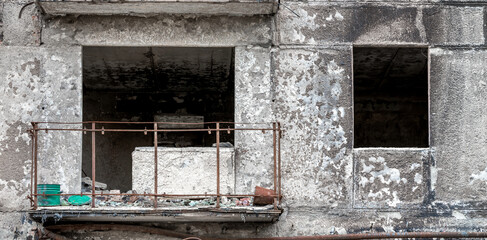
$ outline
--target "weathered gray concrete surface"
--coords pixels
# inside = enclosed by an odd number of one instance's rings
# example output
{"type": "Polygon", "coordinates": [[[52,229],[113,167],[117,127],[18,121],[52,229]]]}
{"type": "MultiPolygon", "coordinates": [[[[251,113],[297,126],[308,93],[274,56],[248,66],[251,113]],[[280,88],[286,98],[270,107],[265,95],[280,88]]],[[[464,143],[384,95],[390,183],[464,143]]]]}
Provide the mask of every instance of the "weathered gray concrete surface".
{"type": "Polygon", "coordinates": [[[351,133],[352,125],[351,76],[350,47],[331,48],[315,48],[283,49],[277,52],[274,57],[276,71],[274,81],[276,85],[274,109],[277,120],[285,124],[284,136],[282,140],[283,172],[282,187],[286,197],[286,203],[290,206],[313,206],[342,208],[349,207],[351,202],[352,158],[352,144],[351,133]]]}
{"type": "Polygon", "coordinates": [[[393,44],[439,44],[462,45],[483,45],[485,40],[484,34],[484,7],[426,6],[402,5],[394,6],[386,4],[373,5],[369,4],[342,4],[338,5],[315,3],[289,3],[289,8],[293,10],[299,17],[289,10],[282,10],[277,14],[278,22],[279,39],[282,44],[333,44],[346,42],[358,44],[370,44],[374,45],[393,44]]]}
{"type": "MultiPolygon", "coordinates": [[[[172,194],[215,194],[217,189],[216,176],[217,169],[216,160],[216,148],[191,147],[189,148],[166,148],[159,147],[157,152],[158,168],[158,192],[172,194]]],[[[137,191],[137,193],[154,193],[154,147],[137,147],[132,154],[132,189],[137,191]]],[[[223,194],[235,194],[235,179],[234,148],[220,148],[220,192],[223,194]]]]}
{"type": "Polygon", "coordinates": [[[396,208],[400,209],[414,207],[418,208],[422,204],[427,192],[426,180],[430,176],[424,166],[428,166],[429,162],[429,149],[413,148],[414,149],[402,148],[362,148],[354,150],[355,178],[354,207],[359,208],[396,208]]]}
{"type": "MultiPolygon", "coordinates": [[[[486,231],[485,195],[487,175],[485,119],[486,53],[486,4],[482,1],[358,1],[339,1],[282,2],[290,9],[282,7],[275,16],[206,16],[184,15],[134,16],[41,16],[30,6],[25,9],[22,21],[17,21],[17,14],[22,4],[14,1],[3,2],[3,39],[0,62],[0,161],[4,167],[0,169],[0,238],[26,238],[33,225],[24,219],[22,211],[28,208],[28,201],[24,200],[30,186],[30,141],[25,131],[33,120],[81,121],[81,46],[162,46],[235,47],[235,122],[263,122],[280,121],[285,132],[281,140],[283,203],[283,213],[278,222],[269,224],[220,223],[162,224],[158,227],[201,236],[237,237],[293,236],[338,233],[420,231],[486,231]],[[353,79],[352,49],[353,45],[404,46],[418,45],[430,47],[430,148],[353,149],[353,79]]],[[[272,188],[272,142],[271,131],[235,134],[235,181],[237,193],[250,193],[256,185],[272,188]]],[[[40,152],[50,158],[41,166],[51,168],[53,179],[73,179],[81,173],[75,172],[81,140],[79,134],[50,136],[40,152]]],[[[96,233],[77,232],[69,236],[81,238],[143,238],[147,236],[116,232],[96,233]]],[[[73,181],[65,185],[77,187],[73,181]]]]}
{"type": "MultiPolygon", "coordinates": [[[[264,124],[275,121],[272,106],[272,102],[274,91],[270,76],[271,60],[271,49],[258,47],[237,47],[235,53],[235,62],[236,66],[235,71],[235,98],[238,99],[235,104],[235,122],[240,123],[258,123],[256,124],[238,124],[237,127],[244,128],[272,128],[272,124],[264,124]]],[[[273,189],[273,139],[272,131],[260,132],[262,131],[238,131],[235,133],[236,159],[236,166],[238,170],[236,174],[236,192],[240,194],[245,192],[249,193],[254,191],[255,186],[259,186],[273,189]]]]}
{"type": "Polygon", "coordinates": [[[58,17],[45,19],[42,34],[42,41],[48,45],[85,45],[108,46],[213,46],[229,46],[253,44],[269,44],[271,40],[271,17],[231,17],[225,16],[219,17],[197,16],[163,16],[146,18],[142,17],[98,16],[58,17]]]}
{"type": "Polygon", "coordinates": [[[486,79],[487,73],[485,68],[487,52],[483,49],[454,49],[432,48],[431,53],[431,140],[434,162],[432,168],[432,183],[436,196],[436,200],[469,208],[478,204],[485,209],[483,202],[486,197],[485,193],[487,189],[486,180],[486,172],[487,162],[485,158],[487,151],[483,143],[487,140],[487,133],[484,126],[486,119],[485,111],[486,79]]]}
{"type": "MultiPolygon", "coordinates": [[[[25,210],[29,208],[29,202],[26,198],[29,192],[30,184],[30,176],[32,160],[31,155],[31,139],[27,131],[31,127],[30,121],[81,121],[81,114],[81,74],[80,47],[58,48],[14,47],[1,46],[0,51],[0,66],[2,73],[0,83],[0,117],[2,121],[0,125],[0,160],[2,167],[0,171],[0,207],[2,221],[9,219],[9,229],[14,229],[13,223],[20,219],[14,211],[25,210]],[[6,210],[16,214],[3,214],[6,210]]],[[[81,137],[80,133],[61,133],[41,131],[39,137],[39,183],[60,183],[64,192],[76,192],[80,191],[81,137]]],[[[22,228],[23,224],[18,224],[17,228],[22,228]]]]}

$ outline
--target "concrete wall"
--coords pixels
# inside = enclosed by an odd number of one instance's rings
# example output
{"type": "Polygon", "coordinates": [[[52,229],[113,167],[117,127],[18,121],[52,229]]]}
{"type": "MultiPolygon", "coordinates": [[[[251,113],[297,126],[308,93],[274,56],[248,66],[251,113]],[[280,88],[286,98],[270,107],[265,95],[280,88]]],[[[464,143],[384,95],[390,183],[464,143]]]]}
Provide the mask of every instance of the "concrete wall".
{"type": "MultiPolygon", "coordinates": [[[[31,120],[80,120],[79,94],[61,86],[80,80],[80,45],[159,46],[235,46],[235,121],[281,121],[285,130],[282,142],[284,212],[279,221],[272,224],[161,224],[162,227],[193,234],[219,237],[286,236],[377,231],[485,231],[485,193],[487,186],[485,149],[487,116],[484,112],[486,79],[486,11],[484,2],[432,1],[413,3],[407,1],[359,2],[343,1],[327,2],[317,1],[301,2],[287,1],[275,16],[238,17],[198,15],[137,17],[121,16],[89,16],[41,17],[29,6],[20,21],[16,19],[21,3],[6,0],[3,4],[4,40],[0,49],[3,57],[0,63],[3,80],[0,108],[5,116],[0,124],[1,161],[6,168],[0,169],[0,209],[3,213],[0,221],[2,228],[0,237],[27,236],[30,223],[21,221],[27,202],[12,203],[15,197],[24,197],[29,186],[29,140],[22,132],[31,120]],[[417,149],[353,149],[352,45],[417,45],[430,46],[430,147],[417,149]],[[21,65],[39,58],[41,72],[38,77],[30,71],[35,68],[21,65]],[[53,111],[47,112],[37,107],[43,104],[53,111]],[[40,92],[40,85],[51,94],[40,92]],[[54,63],[57,56],[66,60],[54,63]],[[29,85],[29,77],[35,81],[29,85]]],[[[235,135],[236,177],[243,187],[237,190],[246,191],[258,184],[268,184],[269,175],[264,162],[270,157],[263,151],[269,146],[256,134],[235,135]]],[[[63,142],[79,143],[75,136],[63,142]]],[[[101,235],[86,233],[85,238],[101,235]]]]}

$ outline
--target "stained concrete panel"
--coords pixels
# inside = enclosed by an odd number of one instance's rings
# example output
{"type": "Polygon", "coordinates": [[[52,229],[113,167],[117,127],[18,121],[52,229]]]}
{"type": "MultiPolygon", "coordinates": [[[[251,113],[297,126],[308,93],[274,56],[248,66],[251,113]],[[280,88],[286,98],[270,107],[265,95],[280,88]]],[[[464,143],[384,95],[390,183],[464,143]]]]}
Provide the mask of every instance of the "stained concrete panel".
{"type": "Polygon", "coordinates": [[[303,4],[293,4],[289,6],[299,17],[290,11],[278,11],[280,42],[284,44],[330,44],[340,42],[353,42],[363,44],[392,43],[400,43],[423,42],[421,34],[420,28],[417,24],[418,13],[416,8],[412,7],[372,6],[339,6],[303,4]]]}
{"type": "MultiPolygon", "coordinates": [[[[0,47],[0,68],[3,73],[0,77],[0,111],[0,160],[2,167],[0,171],[0,208],[8,209],[23,208],[28,206],[25,197],[30,186],[31,152],[31,140],[27,131],[31,127],[30,121],[81,121],[81,47],[56,48],[11,47],[0,47]]],[[[81,133],[63,133],[51,131],[47,132],[41,131],[39,137],[39,183],[60,183],[65,192],[80,191],[81,133]]]]}
{"type": "Polygon", "coordinates": [[[351,68],[351,48],[347,47],[328,47],[330,48],[282,49],[276,52],[273,59],[276,68],[273,83],[275,87],[274,111],[278,121],[284,123],[284,135],[282,139],[282,186],[286,204],[294,206],[313,206],[346,208],[350,204],[352,167],[352,91],[351,68]]]}
{"type": "Polygon", "coordinates": [[[48,45],[86,45],[109,46],[227,46],[250,44],[269,44],[272,38],[271,29],[271,17],[262,16],[256,17],[211,17],[183,16],[168,16],[149,17],[101,16],[59,17],[46,19],[42,34],[43,42],[48,45]]]}
{"type": "Polygon", "coordinates": [[[349,43],[374,45],[381,44],[435,44],[454,45],[458,44],[465,45],[480,45],[485,43],[484,16],[484,7],[460,7],[439,5],[433,6],[416,6],[406,5],[400,6],[360,4],[344,4],[340,5],[311,3],[312,4],[296,3],[289,3],[289,7],[292,11],[285,9],[277,13],[279,40],[281,44],[316,44],[349,43]]]}
{"type": "Polygon", "coordinates": [[[468,207],[470,203],[485,201],[487,197],[487,161],[485,157],[487,153],[485,145],[487,138],[487,130],[485,126],[487,119],[487,80],[487,73],[484,68],[487,64],[487,51],[483,49],[454,49],[432,48],[431,53],[431,74],[431,143],[434,161],[431,171],[432,188],[436,195],[436,200],[451,203],[462,202],[463,207],[468,207]]]}
{"type": "Polygon", "coordinates": [[[355,166],[354,181],[355,186],[354,199],[354,207],[359,208],[402,208],[419,207],[427,193],[427,182],[429,176],[426,167],[429,163],[429,148],[361,148],[359,149],[354,149],[354,162],[355,166]]]}
{"type": "MultiPolygon", "coordinates": [[[[217,172],[216,147],[165,148],[158,147],[158,193],[187,194],[216,194],[217,184],[217,172]]],[[[154,147],[137,147],[132,154],[132,189],[137,191],[137,193],[150,192],[154,193],[154,147]]],[[[220,148],[220,192],[223,194],[234,194],[235,177],[234,166],[234,148],[220,148]]]]}
{"type": "Polygon", "coordinates": [[[173,14],[188,14],[211,15],[253,15],[272,14],[276,12],[278,7],[278,2],[274,0],[257,1],[245,0],[232,1],[226,0],[200,0],[196,1],[150,0],[133,0],[121,2],[117,4],[113,4],[113,2],[99,2],[95,3],[90,1],[68,0],[63,1],[49,0],[41,0],[40,3],[46,13],[56,15],[76,14],[95,15],[136,15],[173,14]]]}
{"type": "MultiPolygon", "coordinates": [[[[268,128],[273,126],[267,123],[275,121],[272,107],[273,93],[273,85],[271,79],[271,48],[253,47],[235,47],[235,122],[240,123],[250,123],[248,124],[237,124],[236,127],[241,128],[268,128]]],[[[273,171],[273,148],[272,131],[260,132],[262,131],[235,131],[236,180],[236,185],[237,193],[253,193],[255,186],[270,188],[274,188],[273,171]]]]}
{"type": "Polygon", "coordinates": [[[428,42],[434,44],[463,45],[483,45],[485,41],[485,34],[484,27],[485,23],[484,18],[484,7],[451,7],[443,6],[441,7],[430,7],[422,9],[422,18],[428,42]]]}
{"type": "Polygon", "coordinates": [[[29,2],[22,0],[20,1],[6,1],[2,3],[3,5],[3,45],[24,46],[37,46],[41,44],[40,40],[41,30],[41,18],[40,14],[33,4],[32,5],[25,7],[20,18],[18,17],[23,6],[29,2]]]}

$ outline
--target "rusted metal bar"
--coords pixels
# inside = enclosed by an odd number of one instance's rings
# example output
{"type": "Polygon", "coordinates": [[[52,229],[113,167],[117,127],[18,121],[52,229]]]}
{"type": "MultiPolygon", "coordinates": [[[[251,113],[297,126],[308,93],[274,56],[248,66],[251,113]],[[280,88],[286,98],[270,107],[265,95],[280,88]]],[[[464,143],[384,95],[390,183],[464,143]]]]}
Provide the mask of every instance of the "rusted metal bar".
{"type": "Polygon", "coordinates": [[[366,239],[392,239],[415,238],[483,238],[487,237],[487,232],[384,232],[380,233],[371,233],[349,234],[322,235],[310,236],[279,237],[255,238],[237,238],[231,240],[343,240],[366,239]]]}
{"type": "MultiPolygon", "coordinates": [[[[75,131],[96,132],[153,132],[156,130],[134,129],[97,129],[93,130],[89,129],[72,129],[66,128],[68,129],[58,128],[39,128],[38,130],[60,131],[75,131]]],[[[216,129],[212,129],[208,128],[206,129],[158,129],[157,132],[197,132],[216,131],[216,129]]],[[[270,128],[237,128],[239,129],[231,128],[227,128],[224,130],[229,131],[271,131],[274,129],[270,128]]]]}
{"type": "Polygon", "coordinates": [[[62,225],[58,224],[56,225],[47,226],[46,228],[52,231],[60,232],[64,232],[81,231],[79,230],[88,231],[119,231],[134,232],[154,234],[160,235],[164,235],[168,237],[178,238],[182,238],[193,237],[193,235],[186,234],[164,229],[154,227],[142,226],[138,225],[118,224],[70,224],[62,225]]]}
{"type": "Polygon", "coordinates": [[[265,124],[269,124],[267,123],[251,123],[231,122],[202,122],[192,123],[172,122],[135,122],[119,121],[121,122],[113,121],[93,121],[73,122],[55,122],[46,121],[42,122],[33,122],[31,123],[44,124],[68,124],[66,125],[73,124],[89,124],[93,123],[108,124],[151,124],[155,123],[162,124],[169,124],[173,125],[174,124],[185,125],[214,124],[218,123],[223,124],[233,124],[250,125],[254,125],[258,124],[262,125],[265,124]]]}
{"type": "Polygon", "coordinates": [[[31,142],[31,166],[30,183],[30,206],[33,207],[34,205],[32,197],[33,195],[33,188],[34,168],[34,135],[33,131],[28,131],[30,132],[31,142]]]}
{"type": "MultiPolygon", "coordinates": [[[[92,149],[92,202],[91,207],[94,208],[95,206],[95,187],[96,169],[96,155],[95,136],[96,132],[94,131],[92,133],[92,143],[91,141],[92,149]]],[[[92,123],[92,130],[94,130],[96,129],[96,124],[94,123],[92,123]]]]}
{"type": "Polygon", "coordinates": [[[220,127],[219,123],[216,123],[216,149],[217,167],[216,165],[217,171],[217,195],[216,208],[220,208],[220,131],[220,127]]]}
{"type": "Polygon", "coordinates": [[[37,166],[38,158],[38,134],[37,125],[35,122],[33,125],[34,142],[35,146],[34,157],[34,194],[35,192],[34,201],[34,209],[37,209],[38,205],[37,188],[38,183],[37,178],[38,170],[37,166]]]}
{"type": "Polygon", "coordinates": [[[155,163],[154,172],[154,194],[155,192],[154,201],[154,207],[156,210],[158,203],[157,204],[158,185],[158,142],[158,132],[157,134],[158,124],[156,123],[154,123],[154,165],[155,163]]]}
{"type": "MultiPolygon", "coordinates": [[[[175,197],[214,197],[219,196],[216,194],[155,194],[149,193],[139,194],[117,193],[109,194],[111,193],[96,193],[95,196],[154,196],[166,198],[175,197]]],[[[275,197],[279,196],[277,194],[271,195],[267,195],[245,194],[220,194],[220,196],[231,197],[270,197],[275,197]]],[[[48,194],[42,193],[40,194],[34,194],[32,195],[45,196],[85,196],[92,195],[92,193],[88,193],[82,194],[84,193],[74,194],[66,194],[62,193],[58,194],[48,194]]]]}
{"type": "MultiPolygon", "coordinates": [[[[272,127],[273,125],[273,169],[274,185],[274,193],[277,194],[277,150],[276,137],[277,133],[276,122],[273,122],[272,127]]],[[[277,209],[277,198],[274,198],[274,209],[277,209]]]]}
{"type": "Polygon", "coordinates": [[[282,193],[281,184],[281,177],[282,179],[281,172],[281,142],[282,134],[281,125],[279,121],[278,124],[278,146],[278,194],[276,191],[276,193],[278,196],[278,202],[280,206],[281,204],[282,193]]]}

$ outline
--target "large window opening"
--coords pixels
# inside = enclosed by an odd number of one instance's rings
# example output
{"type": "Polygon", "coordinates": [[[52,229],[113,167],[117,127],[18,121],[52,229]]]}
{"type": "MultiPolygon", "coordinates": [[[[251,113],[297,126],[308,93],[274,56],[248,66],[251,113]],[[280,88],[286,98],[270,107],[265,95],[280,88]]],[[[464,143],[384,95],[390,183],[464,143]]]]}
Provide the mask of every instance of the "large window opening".
{"type": "MultiPolygon", "coordinates": [[[[190,48],[168,47],[83,47],[83,121],[171,122],[193,122],[234,121],[234,48],[190,48]]],[[[107,184],[109,189],[117,189],[123,192],[130,190],[132,186],[132,153],[137,146],[153,146],[153,134],[120,133],[108,132],[96,139],[96,180],[107,184]]],[[[204,132],[188,132],[184,133],[160,133],[158,146],[175,147],[211,147],[215,140],[215,135],[204,132]]],[[[83,176],[91,176],[91,134],[83,135],[83,176]]],[[[124,125],[109,125],[105,124],[104,128],[151,128],[152,126],[138,124],[124,125]]],[[[234,143],[233,133],[221,135],[221,142],[234,143]]],[[[160,126],[173,129],[176,126],[160,126]]]]}
{"type": "Polygon", "coordinates": [[[428,113],[428,49],[423,47],[354,47],[353,52],[354,98],[354,147],[427,147],[429,134],[428,113]]]}

